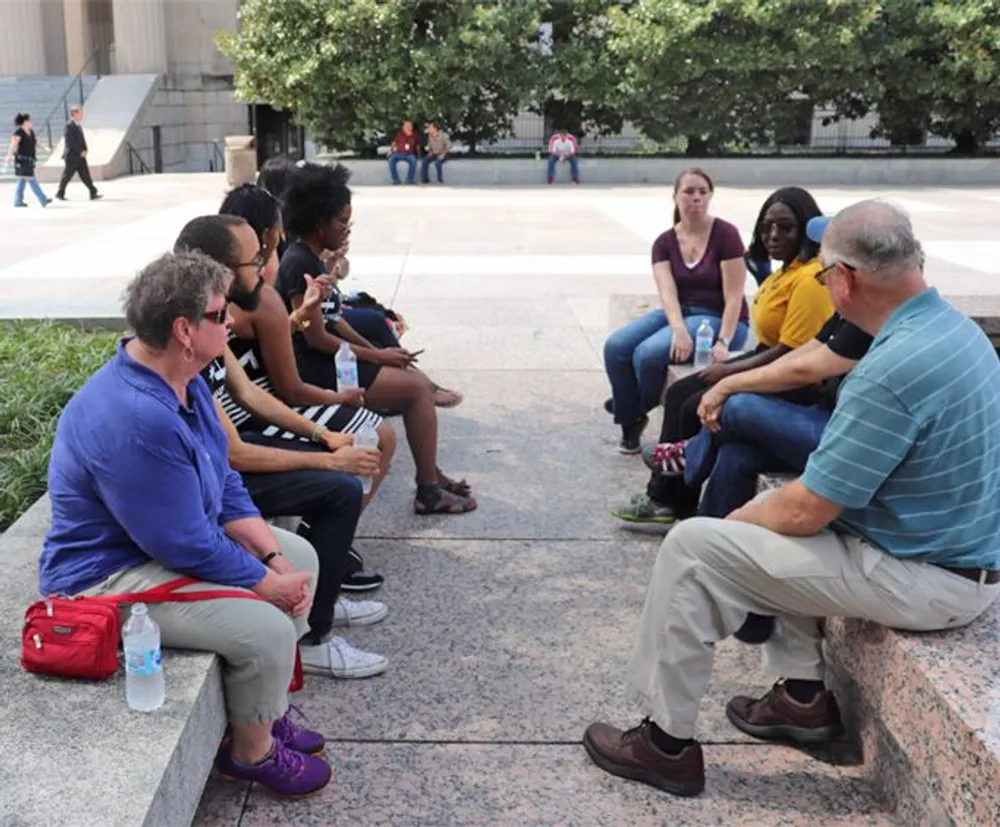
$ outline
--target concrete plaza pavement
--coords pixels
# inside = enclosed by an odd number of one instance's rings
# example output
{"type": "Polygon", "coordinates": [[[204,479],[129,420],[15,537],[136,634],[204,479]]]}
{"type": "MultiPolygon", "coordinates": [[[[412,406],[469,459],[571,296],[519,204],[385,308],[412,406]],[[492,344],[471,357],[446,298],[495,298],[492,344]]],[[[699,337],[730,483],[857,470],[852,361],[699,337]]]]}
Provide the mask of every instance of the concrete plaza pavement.
{"type": "MultiPolygon", "coordinates": [[[[392,475],[360,525],[358,546],[388,580],[376,598],[389,604],[390,616],[378,626],[346,630],[349,641],[390,657],[390,671],[370,680],[342,682],[311,678],[298,698],[313,727],[327,734],[336,780],[318,796],[302,801],[278,802],[254,787],[209,779],[196,823],[203,825],[307,824],[436,825],[892,824],[856,767],[752,741],[728,725],[722,706],[734,692],[763,692],[770,686],[752,649],[728,641],[718,647],[715,676],[698,728],[706,750],[708,788],[699,799],[682,800],[605,775],[589,762],[578,742],[587,723],[598,718],[629,726],[638,716],[626,697],[623,672],[659,538],[624,530],[608,516],[608,505],[645,482],[641,461],[615,453],[616,434],[601,405],[608,391],[600,360],[612,293],[650,293],[649,243],[669,223],[669,188],[590,188],[585,185],[528,189],[362,188],[356,191],[352,245],[353,281],[403,312],[413,327],[404,344],[426,350],[420,364],[439,381],[467,394],[463,406],[440,414],[440,465],[473,483],[480,509],[469,516],[424,518],[412,515],[412,461],[402,438],[392,475]]],[[[221,175],[132,178],[102,184],[108,198],[19,211],[1,205],[0,316],[114,317],[118,295],[134,270],[169,245],[186,219],[216,209],[225,189],[221,175]]],[[[910,209],[929,253],[928,276],[948,294],[994,295],[1000,267],[1000,245],[991,232],[1000,217],[1000,190],[901,190],[883,193],[816,188],[816,199],[828,213],[869,194],[892,195],[910,209]]],[[[748,230],[767,191],[719,188],[713,212],[748,230]]],[[[9,186],[0,185],[0,205],[10,204],[9,186]]]]}

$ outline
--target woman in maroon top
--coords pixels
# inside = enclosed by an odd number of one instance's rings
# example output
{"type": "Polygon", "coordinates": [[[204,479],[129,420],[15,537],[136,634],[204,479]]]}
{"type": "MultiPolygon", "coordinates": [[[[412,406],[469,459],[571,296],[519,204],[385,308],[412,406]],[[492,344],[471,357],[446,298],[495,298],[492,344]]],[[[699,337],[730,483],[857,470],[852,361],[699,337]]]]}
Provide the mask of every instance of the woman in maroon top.
{"type": "Polygon", "coordinates": [[[622,429],[621,453],[639,453],[641,434],[648,420],[647,412],[659,404],[668,364],[690,361],[693,354],[693,342],[697,329],[707,318],[716,336],[712,359],[725,360],[730,349],[739,349],[746,340],[748,311],[744,296],[745,269],[743,240],[735,226],[708,213],[715,183],[705,171],[693,167],[682,172],[674,182],[674,227],[657,238],[652,247],[653,274],[662,307],[639,318],[609,336],[604,347],[605,365],[612,389],[612,397],[605,405],[622,429]]]}

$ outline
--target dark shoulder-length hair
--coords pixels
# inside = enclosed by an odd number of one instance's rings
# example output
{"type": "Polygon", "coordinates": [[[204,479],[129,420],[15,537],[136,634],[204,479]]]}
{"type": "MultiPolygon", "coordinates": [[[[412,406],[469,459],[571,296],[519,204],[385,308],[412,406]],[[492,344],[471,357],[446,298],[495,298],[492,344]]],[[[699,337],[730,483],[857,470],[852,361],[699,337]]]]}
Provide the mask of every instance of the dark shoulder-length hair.
{"type": "Polygon", "coordinates": [[[767,198],[761,208],[754,226],[752,240],[748,250],[749,257],[755,261],[764,261],[769,259],[761,234],[761,225],[770,207],[777,203],[783,204],[791,210],[796,219],[799,229],[799,251],[797,256],[801,261],[806,261],[816,256],[819,250],[819,244],[806,237],[806,225],[810,219],[823,214],[814,198],[806,189],[793,186],[778,189],[767,198]]]}

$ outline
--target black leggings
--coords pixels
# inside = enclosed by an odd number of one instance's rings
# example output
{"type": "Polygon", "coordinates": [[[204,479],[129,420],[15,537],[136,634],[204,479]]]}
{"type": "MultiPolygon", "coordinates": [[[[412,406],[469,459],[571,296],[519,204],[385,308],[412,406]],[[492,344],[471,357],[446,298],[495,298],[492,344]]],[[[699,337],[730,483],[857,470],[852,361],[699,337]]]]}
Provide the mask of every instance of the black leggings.
{"type": "MultiPolygon", "coordinates": [[[[304,469],[295,471],[241,474],[255,504],[265,518],[292,516],[302,517],[304,525],[298,532],[314,546],[319,560],[318,584],[309,618],[310,631],[305,638],[316,645],[333,628],[334,606],[339,594],[342,581],[350,570],[352,559],[348,555],[362,508],[363,492],[359,478],[341,471],[317,469],[304,469]]],[[[299,440],[289,440],[252,433],[240,434],[245,441],[281,449],[314,452],[327,450],[323,447],[299,440]]]]}

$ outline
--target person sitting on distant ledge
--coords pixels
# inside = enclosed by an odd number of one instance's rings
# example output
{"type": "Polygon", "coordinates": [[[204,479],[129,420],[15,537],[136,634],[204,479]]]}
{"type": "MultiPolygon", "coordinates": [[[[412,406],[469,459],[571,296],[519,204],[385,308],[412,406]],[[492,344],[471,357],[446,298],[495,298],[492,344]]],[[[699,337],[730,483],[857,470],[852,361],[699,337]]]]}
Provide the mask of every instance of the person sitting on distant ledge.
{"type": "Polygon", "coordinates": [[[579,168],[579,162],[577,157],[578,145],[576,138],[565,129],[559,129],[550,139],[548,145],[547,178],[548,185],[554,183],[557,164],[561,162],[568,162],[572,181],[578,184],[580,183],[579,168]]]}
{"type": "Polygon", "coordinates": [[[725,710],[732,725],[754,738],[817,745],[838,736],[842,729],[836,699],[824,686],[822,618],[841,615],[917,632],[960,628],[981,616],[1000,594],[1000,427],[1000,364],[984,332],[924,282],[921,249],[905,211],[877,199],[856,204],[836,215],[823,237],[821,279],[842,317],[875,338],[870,350],[842,383],[835,411],[801,477],[748,503],[725,519],[695,517],[675,527],[664,540],[655,563],[628,670],[648,717],[627,732],[602,722],[589,725],[582,742],[593,761],[605,771],[681,796],[698,795],[705,785],[703,750],[694,738],[699,707],[711,679],[715,644],[734,633],[749,613],[776,616],[775,631],[763,645],[767,669],[783,678],[763,698],[732,697],[725,710]]]}
{"type": "Polygon", "coordinates": [[[401,183],[397,169],[398,163],[403,160],[408,166],[406,182],[409,186],[414,184],[418,160],[420,153],[420,137],[415,131],[412,121],[407,120],[403,124],[401,130],[397,132],[392,143],[388,157],[388,163],[390,175],[393,184],[397,185],[401,183]]]}
{"type": "Polygon", "coordinates": [[[430,183],[429,168],[432,162],[436,171],[438,183],[443,183],[443,166],[452,148],[451,141],[447,133],[442,130],[436,122],[431,122],[428,126],[428,136],[427,151],[422,160],[421,167],[421,177],[422,183],[430,183]]]}

